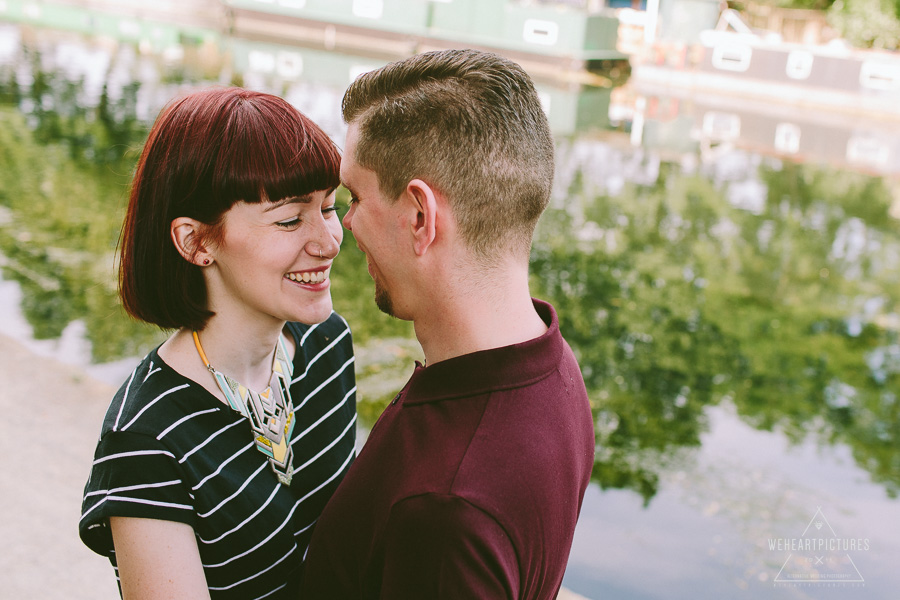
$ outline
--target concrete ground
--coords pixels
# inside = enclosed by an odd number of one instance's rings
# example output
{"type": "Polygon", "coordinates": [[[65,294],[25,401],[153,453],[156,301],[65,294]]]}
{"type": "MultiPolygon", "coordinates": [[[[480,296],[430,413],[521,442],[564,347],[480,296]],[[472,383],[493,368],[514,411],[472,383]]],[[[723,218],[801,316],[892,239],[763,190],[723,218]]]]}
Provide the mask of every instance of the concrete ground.
{"type": "Polygon", "coordinates": [[[87,377],[76,368],[38,357],[14,340],[0,334],[0,410],[3,414],[0,441],[0,505],[2,509],[0,536],[5,548],[4,557],[0,564],[0,597],[9,599],[42,598],[49,600],[115,600],[118,596],[113,571],[106,559],[93,553],[79,541],[77,530],[83,487],[87,477],[101,420],[114,389],[87,377]]]}
{"type": "MultiPolygon", "coordinates": [[[[113,571],[107,560],[93,553],[80,542],[77,531],[83,487],[87,477],[102,417],[115,389],[88,376],[81,369],[38,356],[17,341],[0,334],[0,410],[3,414],[0,447],[2,466],[0,473],[0,537],[6,549],[0,568],[0,598],[19,599],[38,597],[47,600],[116,600],[118,596],[113,571]]],[[[563,589],[557,600],[585,600],[579,596],[563,589]]]]}

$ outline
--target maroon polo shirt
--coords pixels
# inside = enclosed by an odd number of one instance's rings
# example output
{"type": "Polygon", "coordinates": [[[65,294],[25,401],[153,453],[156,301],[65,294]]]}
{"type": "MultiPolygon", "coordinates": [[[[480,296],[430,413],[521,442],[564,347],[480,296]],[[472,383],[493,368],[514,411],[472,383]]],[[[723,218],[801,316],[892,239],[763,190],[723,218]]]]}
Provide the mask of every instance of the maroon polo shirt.
{"type": "Polygon", "coordinates": [[[505,598],[553,600],[561,585],[577,519],[593,463],[595,441],[591,410],[582,377],[572,351],[560,335],[556,313],[549,304],[535,300],[534,306],[549,328],[543,336],[520,344],[468,354],[424,367],[418,364],[409,382],[379,418],[360,454],[321,515],[313,535],[306,563],[301,599],[505,598]]]}

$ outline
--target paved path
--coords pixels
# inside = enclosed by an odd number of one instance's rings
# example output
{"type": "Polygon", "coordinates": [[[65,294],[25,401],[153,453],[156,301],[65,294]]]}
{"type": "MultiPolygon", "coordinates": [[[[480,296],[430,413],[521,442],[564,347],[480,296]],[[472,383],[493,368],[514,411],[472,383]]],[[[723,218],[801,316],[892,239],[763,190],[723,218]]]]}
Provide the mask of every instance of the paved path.
{"type": "Polygon", "coordinates": [[[14,340],[0,334],[0,427],[0,506],[2,510],[0,534],[5,550],[0,566],[0,599],[43,598],[47,600],[115,600],[118,596],[112,569],[107,560],[91,552],[79,540],[77,530],[83,488],[88,472],[102,416],[114,390],[109,386],[86,377],[76,368],[38,357],[14,340]],[[49,445],[43,436],[53,441],[49,445]]]}

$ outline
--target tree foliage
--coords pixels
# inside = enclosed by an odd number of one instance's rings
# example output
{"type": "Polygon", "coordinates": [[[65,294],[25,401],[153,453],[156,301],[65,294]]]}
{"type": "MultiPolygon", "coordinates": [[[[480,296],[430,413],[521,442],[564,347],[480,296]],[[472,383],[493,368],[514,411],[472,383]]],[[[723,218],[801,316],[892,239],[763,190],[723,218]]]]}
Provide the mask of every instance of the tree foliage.
{"type": "Polygon", "coordinates": [[[726,199],[727,191],[701,176],[682,173],[673,165],[663,165],[658,182],[649,186],[631,185],[621,194],[590,198],[571,188],[568,207],[547,213],[533,255],[534,288],[558,306],[562,330],[579,357],[595,410],[599,449],[594,475],[601,486],[632,488],[648,501],[656,492],[660,476],[682,449],[698,446],[706,427],[706,407],[728,401],[746,422],[763,430],[778,429],[797,442],[813,436],[822,443],[845,443],[851,447],[859,464],[894,497],[900,492],[900,341],[897,330],[879,325],[879,315],[896,314],[900,303],[900,230],[887,212],[892,199],[887,187],[879,179],[812,166],[760,167],[759,176],[768,190],[765,210],[760,215],[735,208],[726,199]]]}
{"type": "Polygon", "coordinates": [[[839,32],[841,37],[855,47],[891,50],[900,50],[900,0],[837,0],[828,11],[828,23],[839,32]]]}

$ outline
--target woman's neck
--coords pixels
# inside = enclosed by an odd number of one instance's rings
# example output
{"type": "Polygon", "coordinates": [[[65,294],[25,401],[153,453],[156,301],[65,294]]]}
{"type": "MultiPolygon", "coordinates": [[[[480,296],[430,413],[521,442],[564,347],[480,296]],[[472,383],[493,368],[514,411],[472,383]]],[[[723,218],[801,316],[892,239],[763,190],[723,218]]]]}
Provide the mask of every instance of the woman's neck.
{"type": "Polygon", "coordinates": [[[261,391],[267,387],[271,378],[275,347],[284,325],[283,321],[273,321],[265,323],[237,322],[227,320],[217,314],[211,318],[202,331],[197,333],[207,358],[216,369],[255,391],[261,391]]]}
{"type": "MultiPolygon", "coordinates": [[[[217,312],[197,335],[209,363],[217,370],[255,391],[262,391],[268,386],[271,378],[275,347],[285,323],[274,319],[264,322],[246,319],[229,319],[217,312]]],[[[168,339],[159,350],[160,357],[173,368],[219,396],[215,382],[203,363],[195,344],[191,330],[181,329],[168,339]]]]}

